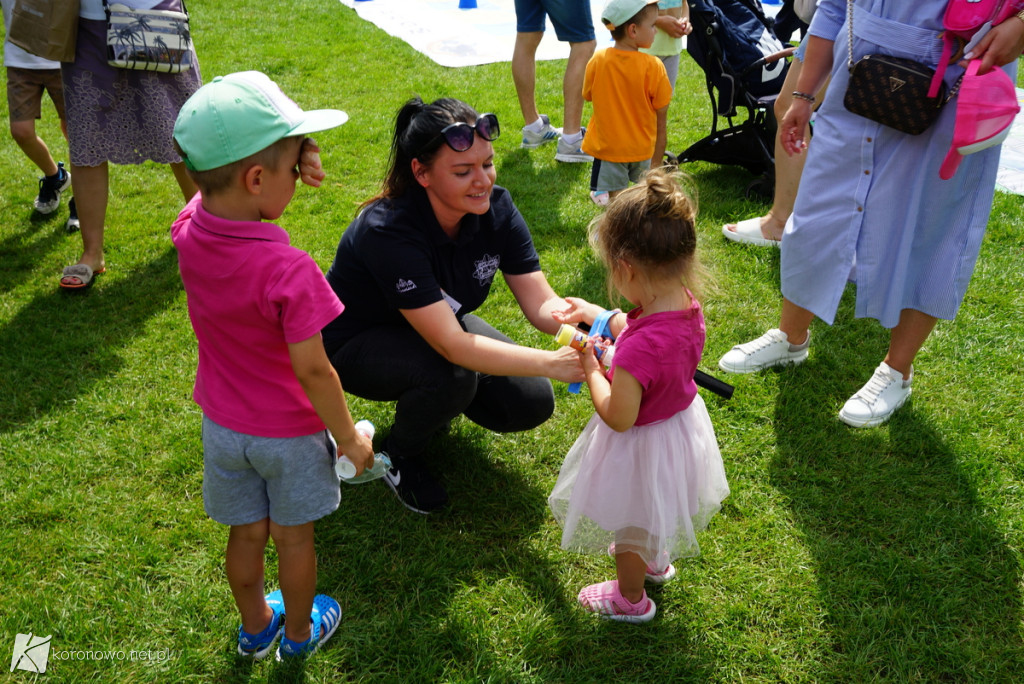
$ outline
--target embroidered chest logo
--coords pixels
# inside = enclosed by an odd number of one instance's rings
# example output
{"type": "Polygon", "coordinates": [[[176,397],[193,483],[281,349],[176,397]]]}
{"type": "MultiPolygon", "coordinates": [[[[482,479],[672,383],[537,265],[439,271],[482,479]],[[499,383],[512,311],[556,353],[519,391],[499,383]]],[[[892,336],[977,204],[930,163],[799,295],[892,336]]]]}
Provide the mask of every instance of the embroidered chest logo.
{"type": "Polygon", "coordinates": [[[889,79],[891,92],[895,92],[901,88],[905,85],[906,81],[898,78],[894,76],[890,76],[889,79]]]}
{"type": "Polygon", "coordinates": [[[396,291],[400,293],[405,293],[410,291],[416,289],[416,284],[410,280],[400,278],[396,284],[396,291]]]}
{"type": "Polygon", "coordinates": [[[492,256],[485,254],[482,258],[474,263],[475,268],[473,274],[480,284],[482,286],[488,285],[492,280],[497,271],[500,261],[500,256],[492,256]]]}

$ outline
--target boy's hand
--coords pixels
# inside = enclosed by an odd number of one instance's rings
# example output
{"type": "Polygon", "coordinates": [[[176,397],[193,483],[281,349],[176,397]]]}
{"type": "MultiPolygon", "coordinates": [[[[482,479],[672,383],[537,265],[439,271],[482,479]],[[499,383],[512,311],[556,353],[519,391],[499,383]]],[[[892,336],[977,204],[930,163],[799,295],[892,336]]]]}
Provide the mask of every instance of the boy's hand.
{"type": "Polygon", "coordinates": [[[320,156],[320,149],[314,139],[307,137],[303,141],[300,153],[299,167],[300,175],[302,182],[312,187],[320,187],[321,183],[326,178],[326,173],[323,171],[320,156]]]}
{"type": "Polygon", "coordinates": [[[374,455],[372,442],[367,436],[354,429],[352,438],[348,440],[338,442],[339,455],[344,455],[357,467],[356,476],[361,475],[365,468],[372,467],[374,460],[374,455]]]}

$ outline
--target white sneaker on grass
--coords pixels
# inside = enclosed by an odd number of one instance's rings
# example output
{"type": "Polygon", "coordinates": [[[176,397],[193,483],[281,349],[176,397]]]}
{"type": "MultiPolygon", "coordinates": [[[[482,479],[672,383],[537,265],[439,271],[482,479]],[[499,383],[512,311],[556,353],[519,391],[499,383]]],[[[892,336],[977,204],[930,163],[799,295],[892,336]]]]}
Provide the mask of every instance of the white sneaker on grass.
{"type": "Polygon", "coordinates": [[[810,332],[804,343],[797,345],[790,344],[787,334],[778,329],[771,329],[755,340],[735,346],[720,359],[719,366],[721,370],[732,373],[750,373],[774,366],[801,363],[807,358],[810,338],[810,332]]]}
{"type": "Polygon", "coordinates": [[[583,128],[579,140],[572,142],[567,142],[567,137],[564,133],[558,140],[556,153],[555,157],[556,161],[572,163],[584,163],[593,161],[593,157],[585,153],[582,149],[583,136],[585,135],[585,128],[583,128]]]}
{"type": "Polygon", "coordinates": [[[532,149],[556,140],[561,136],[562,130],[551,126],[548,116],[542,114],[540,118],[542,122],[542,126],[539,131],[534,129],[532,124],[525,126],[521,129],[522,137],[521,148],[532,149]]]}
{"type": "Polygon", "coordinates": [[[884,423],[904,404],[911,394],[912,370],[910,378],[904,380],[902,373],[882,362],[866,384],[846,402],[839,413],[840,421],[854,427],[873,427],[884,423]]]}

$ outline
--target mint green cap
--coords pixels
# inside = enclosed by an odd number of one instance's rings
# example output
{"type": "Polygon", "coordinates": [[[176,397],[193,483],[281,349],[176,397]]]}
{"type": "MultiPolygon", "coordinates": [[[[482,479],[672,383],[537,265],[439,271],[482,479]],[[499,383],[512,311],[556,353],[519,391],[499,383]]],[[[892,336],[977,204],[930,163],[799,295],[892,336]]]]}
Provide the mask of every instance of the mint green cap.
{"type": "Polygon", "coordinates": [[[197,90],[183,105],[175,122],[173,136],[182,150],[186,167],[194,171],[207,171],[245,158],[268,147],[282,138],[304,135],[333,128],[346,122],[349,116],[343,111],[332,109],[304,111],[281,91],[280,87],[264,74],[257,71],[245,71],[217,77],[197,90]]]}
{"type": "Polygon", "coordinates": [[[656,3],[658,0],[610,0],[605,7],[601,14],[601,20],[609,30],[614,30],[634,16],[639,12],[647,5],[656,3]]]}

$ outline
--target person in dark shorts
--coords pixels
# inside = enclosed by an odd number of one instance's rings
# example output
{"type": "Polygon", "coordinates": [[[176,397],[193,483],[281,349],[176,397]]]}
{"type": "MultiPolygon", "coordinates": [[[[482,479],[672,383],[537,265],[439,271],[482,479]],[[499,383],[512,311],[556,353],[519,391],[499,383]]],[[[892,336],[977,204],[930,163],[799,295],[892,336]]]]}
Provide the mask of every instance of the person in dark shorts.
{"type": "MultiPolygon", "coordinates": [[[[5,39],[3,47],[7,81],[7,96],[11,136],[28,158],[39,168],[43,175],[39,180],[39,192],[34,201],[34,210],[46,216],[59,209],[61,195],[71,187],[71,176],[62,163],[55,161],[46,143],[37,133],[34,121],[41,119],[43,93],[49,95],[60,119],[62,132],[67,136],[67,129],[63,90],[59,63],[36,56],[5,39]]],[[[69,232],[78,229],[78,219],[73,198],[69,203],[69,217],[65,226],[69,232]]],[[[2,4],[5,27],[10,25],[14,0],[3,0],[2,4]]]]}

